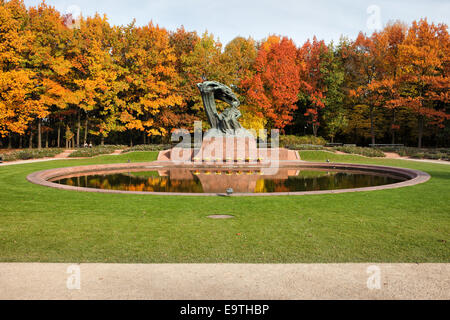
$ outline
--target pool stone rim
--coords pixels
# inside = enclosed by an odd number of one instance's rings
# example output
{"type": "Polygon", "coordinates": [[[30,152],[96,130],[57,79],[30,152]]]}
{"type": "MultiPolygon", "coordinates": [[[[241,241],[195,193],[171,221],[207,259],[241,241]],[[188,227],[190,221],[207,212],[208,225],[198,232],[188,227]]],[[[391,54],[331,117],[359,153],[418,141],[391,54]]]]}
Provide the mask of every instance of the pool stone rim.
{"type": "Polygon", "coordinates": [[[168,161],[159,161],[135,163],[104,164],[96,165],[91,165],[57,168],[40,171],[29,174],[26,179],[31,183],[56,189],[83,192],[148,195],[171,196],[225,196],[230,197],[253,196],[293,196],[327,194],[333,194],[353,192],[363,192],[399,188],[416,185],[427,182],[431,177],[428,173],[418,170],[396,167],[373,165],[341,163],[308,162],[296,160],[298,161],[280,161],[276,164],[281,168],[297,168],[346,170],[363,171],[375,173],[391,174],[408,179],[408,180],[392,184],[369,187],[331,190],[286,192],[260,193],[234,193],[228,196],[226,192],[220,193],[196,193],[162,192],[133,191],[101,189],[63,185],[49,181],[54,178],[74,174],[86,173],[104,170],[109,171],[131,169],[153,169],[157,170],[179,168],[189,168],[193,169],[206,168],[269,168],[271,164],[251,165],[234,165],[224,164],[206,165],[208,164],[197,165],[193,162],[175,163],[168,161]]]}

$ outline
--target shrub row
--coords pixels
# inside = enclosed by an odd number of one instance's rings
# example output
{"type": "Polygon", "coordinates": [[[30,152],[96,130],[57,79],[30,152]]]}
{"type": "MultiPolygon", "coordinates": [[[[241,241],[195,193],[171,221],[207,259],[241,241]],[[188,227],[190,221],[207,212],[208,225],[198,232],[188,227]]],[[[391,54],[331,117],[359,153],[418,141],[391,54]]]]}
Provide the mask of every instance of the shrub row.
{"type": "MultiPolygon", "coordinates": [[[[300,144],[293,144],[295,145],[290,145],[289,144],[288,149],[293,150],[324,150],[328,149],[321,145],[300,144]]],[[[332,151],[334,150],[329,150],[332,151]]]]}
{"type": "Polygon", "coordinates": [[[450,153],[446,152],[447,153],[435,152],[418,152],[410,156],[411,158],[422,159],[441,160],[450,161],[450,153]]]}
{"type": "Polygon", "coordinates": [[[32,159],[39,159],[49,157],[53,157],[63,152],[63,149],[57,148],[48,148],[44,149],[28,149],[20,150],[9,152],[7,152],[0,154],[0,157],[5,161],[27,160],[32,159]]]}
{"type": "Polygon", "coordinates": [[[115,150],[126,149],[127,147],[128,146],[120,145],[106,145],[102,146],[95,146],[91,148],[81,148],[77,150],[68,156],[72,158],[77,157],[92,157],[100,155],[109,154],[113,153],[115,150]]]}
{"type": "MultiPolygon", "coordinates": [[[[339,151],[351,154],[356,154],[371,157],[385,157],[384,152],[395,152],[402,156],[420,159],[430,159],[450,161],[450,148],[430,149],[423,149],[408,147],[394,147],[366,148],[351,146],[345,146],[329,148],[324,147],[326,141],[322,138],[316,138],[312,136],[296,137],[298,136],[280,136],[280,147],[285,147],[294,150],[320,150],[339,151]],[[297,141],[307,141],[315,143],[300,143],[297,141]]],[[[172,147],[168,144],[150,144],[148,145],[140,145],[129,147],[122,145],[113,145],[97,146],[90,148],[81,148],[72,153],[69,157],[90,157],[112,153],[116,150],[122,149],[124,153],[139,151],[161,151],[172,147]]],[[[27,149],[0,153],[0,157],[5,161],[25,160],[32,159],[51,158],[62,152],[63,148],[49,148],[45,149],[27,149]]]]}
{"type": "Polygon", "coordinates": [[[420,159],[424,159],[443,160],[450,161],[450,148],[445,148],[427,149],[423,148],[403,147],[384,147],[380,149],[386,152],[395,152],[404,157],[408,157],[420,159]]]}
{"type": "Polygon", "coordinates": [[[170,144],[148,144],[146,145],[138,145],[131,147],[126,148],[123,152],[124,153],[126,153],[138,151],[160,151],[164,150],[169,149],[172,147],[170,144]]]}
{"type": "Polygon", "coordinates": [[[367,148],[351,146],[343,146],[341,147],[335,147],[332,149],[339,151],[351,154],[355,154],[364,156],[369,157],[385,157],[385,156],[384,152],[379,149],[373,148],[367,148]]]}
{"type": "Polygon", "coordinates": [[[320,137],[308,136],[283,135],[280,135],[280,138],[279,143],[280,147],[284,147],[289,148],[295,146],[305,145],[324,146],[327,142],[324,138],[320,137]]]}

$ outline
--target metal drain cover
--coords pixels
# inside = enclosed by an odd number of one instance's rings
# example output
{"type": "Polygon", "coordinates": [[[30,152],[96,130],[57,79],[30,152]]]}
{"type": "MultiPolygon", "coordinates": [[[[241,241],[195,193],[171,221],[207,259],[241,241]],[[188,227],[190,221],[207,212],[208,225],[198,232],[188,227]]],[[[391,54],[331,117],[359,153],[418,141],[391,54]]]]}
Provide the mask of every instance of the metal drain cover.
{"type": "Polygon", "coordinates": [[[211,215],[206,218],[215,219],[230,219],[235,217],[231,215],[211,215]]]}

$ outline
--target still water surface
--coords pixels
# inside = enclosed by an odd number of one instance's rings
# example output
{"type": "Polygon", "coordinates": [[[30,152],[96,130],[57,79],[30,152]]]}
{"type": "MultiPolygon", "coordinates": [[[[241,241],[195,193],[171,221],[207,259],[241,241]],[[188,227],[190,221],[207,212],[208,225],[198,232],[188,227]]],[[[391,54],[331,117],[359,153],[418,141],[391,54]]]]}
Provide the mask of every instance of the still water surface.
{"type": "Polygon", "coordinates": [[[92,173],[70,177],[54,178],[52,182],[72,186],[114,190],[155,192],[200,193],[225,193],[227,188],[233,188],[234,192],[245,193],[263,193],[331,190],[377,186],[398,183],[406,179],[389,176],[347,171],[340,171],[280,169],[276,175],[270,175],[258,170],[236,170],[198,171],[190,169],[171,169],[173,170],[109,173],[92,173]]]}

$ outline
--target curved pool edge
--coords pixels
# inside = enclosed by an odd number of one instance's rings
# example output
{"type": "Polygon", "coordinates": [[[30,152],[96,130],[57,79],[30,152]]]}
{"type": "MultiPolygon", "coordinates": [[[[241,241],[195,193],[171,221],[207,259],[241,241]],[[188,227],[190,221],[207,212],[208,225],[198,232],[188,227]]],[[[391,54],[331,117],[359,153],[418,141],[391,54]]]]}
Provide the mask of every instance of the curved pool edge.
{"type": "MultiPolygon", "coordinates": [[[[203,164],[200,166],[190,163],[175,164],[170,162],[153,161],[155,162],[135,163],[105,164],[101,165],[91,165],[51,169],[35,172],[28,175],[26,179],[31,183],[56,189],[83,192],[110,193],[115,194],[153,195],[168,196],[227,196],[226,193],[195,193],[161,192],[132,191],[101,189],[71,186],[55,183],[48,180],[58,177],[71,174],[86,173],[104,170],[110,170],[137,169],[142,168],[146,169],[177,168],[229,168],[229,165],[203,164]]],[[[346,193],[351,192],[361,192],[400,188],[410,186],[416,185],[427,182],[431,177],[428,173],[418,170],[385,166],[342,163],[323,163],[299,161],[280,161],[279,168],[300,167],[309,168],[358,170],[372,172],[393,174],[407,178],[408,180],[392,184],[370,187],[329,190],[311,191],[289,192],[259,193],[234,193],[230,196],[293,196],[346,193]]],[[[242,165],[237,164],[232,167],[237,168],[259,168],[268,167],[268,165],[242,165]]]]}

